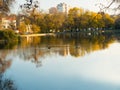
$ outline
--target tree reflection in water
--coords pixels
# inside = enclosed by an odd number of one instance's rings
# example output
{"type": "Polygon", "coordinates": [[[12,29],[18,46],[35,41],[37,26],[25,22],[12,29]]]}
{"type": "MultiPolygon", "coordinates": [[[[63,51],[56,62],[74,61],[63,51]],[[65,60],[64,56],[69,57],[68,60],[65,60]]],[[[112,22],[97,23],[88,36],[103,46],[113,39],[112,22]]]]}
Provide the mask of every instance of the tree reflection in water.
{"type": "Polygon", "coordinates": [[[10,79],[6,78],[8,79],[4,78],[4,73],[6,70],[7,69],[11,66],[11,60],[3,60],[1,57],[0,59],[0,90],[17,90],[17,89],[14,84],[14,81],[10,79]]]}
{"type": "MultiPolygon", "coordinates": [[[[81,57],[91,53],[95,51],[102,50],[108,48],[110,44],[112,44],[116,39],[117,38],[115,34],[113,33],[105,34],[107,33],[96,33],[98,34],[93,33],[89,34],[90,33],[78,33],[70,34],[72,33],[67,33],[65,34],[59,34],[56,36],[34,37],[30,37],[26,38],[26,37],[21,38],[20,44],[16,47],[18,48],[14,48],[11,50],[15,55],[13,56],[19,56],[20,59],[26,61],[30,61],[36,65],[36,67],[38,67],[42,66],[42,59],[43,61],[46,56],[52,56],[54,53],[55,55],[57,54],[64,57],[69,55],[73,57],[81,57]]],[[[8,54],[10,53],[9,51],[8,54]]]]}
{"type": "Polygon", "coordinates": [[[9,79],[3,79],[3,74],[0,73],[0,90],[17,90],[17,88],[15,86],[13,81],[9,79]]]}
{"type": "Polygon", "coordinates": [[[81,57],[86,55],[87,54],[91,53],[95,51],[102,50],[108,48],[110,44],[111,44],[115,41],[117,37],[113,33],[105,34],[106,33],[94,34],[94,33],[90,35],[90,34],[87,33],[83,34],[79,33],[70,35],[72,34],[69,33],[67,34],[58,34],[57,36],[53,36],[37,37],[22,38],[21,41],[19,49],[20,47],[20,51],[18,54],[22,60],[29,61],[30,61],[36,64],[37,68],[38,67],[42,65],[42,60],[43,60],[45,56],[52,56],[54,54],[58,54],[62,56],[65,56],[70,55],[74,57],[81,57]]]}
{"type": "MultiPolygon", "coordinates": [[[[6,52],[7,50],[0,51],[0,90],[17,90],[17,89],[13,80],[9,79],[5,79],[4,74],[4,73],[11,65],[11,60],[6,60],[6,56],[12,53],[14,57],[15,56],[19,56],[20,60],[29,61],[30,61],[36,65],[38,67],[40,67],[42,64],[42,59],[43,61],[46,56],[52,56],[54,53],[54,55],[59,54],[59,55],[64,57],[65,56],[70,55],[74,57],[80,57],[98,50],[102,50],[108,48],[110,44],[114,42],[117,38],[114,34],[104,34],[94,35],[82,34],[78,33],[80,34],[75,35],[77,34],[72,35],[70,34],[60,34],[55,37],[53,36],[37,37],[23,38],[22,37],[21,42],[18,46],[14,47],[6,52]]],[[[3,49],[4,43],[3,42],[1,46],[0,44],[0,48],[2,45],[2,49],[3,49]]]]}

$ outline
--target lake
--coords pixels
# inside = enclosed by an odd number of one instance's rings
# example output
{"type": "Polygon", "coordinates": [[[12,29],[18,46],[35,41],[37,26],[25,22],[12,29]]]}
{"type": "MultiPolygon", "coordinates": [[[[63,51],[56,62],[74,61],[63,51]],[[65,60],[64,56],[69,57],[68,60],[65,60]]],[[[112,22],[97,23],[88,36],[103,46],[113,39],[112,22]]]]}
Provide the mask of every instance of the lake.
{"type": "Polygon", "coordinates": [[[30,37],[27,37],[21,38],[19,42],[15,43],[0,43],[0,90],[120,90],[120,35],[118,34],[113,33],[105,34],[100,34],[96,33],[91,35],[90,33],[86,34],[82,34],[78,33],[80,34],[65,34],[67,35],[62,34],[55,36],[30,37]]]}

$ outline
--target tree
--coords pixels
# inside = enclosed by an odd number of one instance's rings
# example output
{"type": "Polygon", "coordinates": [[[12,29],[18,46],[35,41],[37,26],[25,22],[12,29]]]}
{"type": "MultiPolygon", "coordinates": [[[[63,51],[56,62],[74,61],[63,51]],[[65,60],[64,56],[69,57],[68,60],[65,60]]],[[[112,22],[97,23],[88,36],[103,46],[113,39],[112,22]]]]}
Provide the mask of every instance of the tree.
{"type": "Polygon", "coordinates": [[[109,16],[111,15],[105,14],[104,13],[103,19],[105,24],[105,28],[109,29],[112,28],[113,28],[114,24],[114,19],[109,16]]]}
{"type": "Polygon", "coordinates": [[[25,0],[26,2],[22,5],[20,5],[21,10],[21,14],[24,15],[28,15],[35,14],[36,9],[39,7],[39,3],[38,0],[35,0],[33,3],[33,0],[25,0]]]}
{"type": "Polygon", "coordinates": [[[15,0],[0,0],[0,11],[5,13],[10,11],[10,7],[13,3],[15,0]]]}
{"type": "Polygon", "coordinates": [[[20,5],[21,11],[20,13],[19,11],[18,18],[18,28],[22,29],[20,27],[24,28],[24,29],[21,31],[25,33],[27,31],[25,30],[24,26],[31,26],[31,30],[32,28],[33,30],[32,29],[33,33],[40,32],[40,27],[36,24],[38,24],[37,21],[38,23],[39,11],[37,10],[39,5],[37,4],[39,4],[38,0],[32,1],[34,0],[25,0],[26,2],[22,5],[20,5]],[[25,17],[24,18],[23,22],[25,23],[22,23],[22,25],[20,25],[20,21],[21,17],[25,17]]]}
{"type": "Polygon", "coordinates": [[[75,8],[70,9],[68,14],[67,21],[67,25],[66,25],[70,30],[80,28],[79,26],[80,26],[81,19],[82,15],[83,17],[84,11],[82,8],[78,8],[74,7],[75,8]]]}
{"type": "Polygon", "coordinates": [[[42,13],[38,16],[37,23],[36,25],[40,26],[41,30],[41,32],[46,32],[44,33],[49,32],[60,32],[58,31],[62,30],[63,23],[65,20],[65,14],[64,13],[60,13],[48,14],[44,14],[42,13]]]}
{"type": "Polygon", "coordinates": [[[39,33],[40,31],[40,27],[34,24],[33,23],[31,30],[32,28],[33,33],[39,33]]]}
{"type": "Polygon", "coordinates": [[[18,31],[22,34],[23,34],[27,31],[26,28],[26,24],[23,22],[22,22],[19,27],[20,30],[18,31]]]}
{"type": "Polygon", "coordinates": [[[11,64],[11,60],[3,60],[1,57],[0,60],[0,90],[17,90],[16,86],[15,85],[14,81],[8,78],[4,78],[4,73],[9,67],[10,69],[11,64]]]}
{"type": "Polygon", "coordinates": [[[120,17],[116,19],[115,22],[115,29],[120,29],[120,17]]]}
{"type": "Polygon", "coordinates": [[[63,13],[56,13],[52,15],[53,20],[52,18],[54,25],[53,30],[54,28],[56,32],[59,32],[60,29],[62,29],[63,22],[65,21],[65,14],[63,13]]]}
{"type": "MultiPolygon", "coordinates": [[[[105,5],[101,3],[99,4],[100,12],[107,11],[105,10],[110,10],[115,11],[115,12],[120,10],[120,0],[109,0],[108,3],[109,4],[105,6],[105,5]],[[113,4],[116,4],[114,6],[116,7],[112,7],[113,4]]],[[[119,12],[118,14],[120,14],[119,12]]],[[[106,1],[107,1],[108,0],[106,0],[106,1]]]]}
{"type": "Polygon", "coordinates": [[[104,23],[102,14],[93,12],[91,12],[90,17],[88,23],[89,28],[101,28],[105,26],[104,23]]]}

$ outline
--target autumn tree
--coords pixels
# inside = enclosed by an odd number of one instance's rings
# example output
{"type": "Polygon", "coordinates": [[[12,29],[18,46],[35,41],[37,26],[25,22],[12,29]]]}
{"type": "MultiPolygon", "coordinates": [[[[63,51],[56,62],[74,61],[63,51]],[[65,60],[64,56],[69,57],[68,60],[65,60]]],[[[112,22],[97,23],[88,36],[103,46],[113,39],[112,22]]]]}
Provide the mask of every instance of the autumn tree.
{"type": "Polygon", "coordinates": [[[80,27],[81,17],[83,14],[84,10],[80,8],[75,8],[77,7],[70,9],[68,15],[67,20],[66,27],[70,29],[70,30],[80,28],[79,25],[80,27]]]}
{"type": "Polygon", "coordinates": [[[0,0],[0,12],[4,12],[5,13],[10,11],[10,6],[12,6],[12,5],[15,0],[0,0]]]}
{"type": "MultiPolygon", "coordinates": [[[[22,18],[20,17],[23,16],[24,18],[24,23],[26,27],[29,26],[31,26],[31,29],[33,33],[40,32],[40,27],[38,25],[37,20],[39,15],[38,6],[39,2],[36,0],[35,1],[31,0],[26,0],[26,2],[22,5],[20,5],[21,11],[21,13],[20,11],[18,17],[22,18]]],[[[20,21],[21,20],[17,21],[20,22],[20,21]]]]}
{"type": "Polygon", "coordinates": [[[32,28],[31,28],[34,34],[35,33],[40,33],[40,27],[35,24],[32,24],[32,28]]]}

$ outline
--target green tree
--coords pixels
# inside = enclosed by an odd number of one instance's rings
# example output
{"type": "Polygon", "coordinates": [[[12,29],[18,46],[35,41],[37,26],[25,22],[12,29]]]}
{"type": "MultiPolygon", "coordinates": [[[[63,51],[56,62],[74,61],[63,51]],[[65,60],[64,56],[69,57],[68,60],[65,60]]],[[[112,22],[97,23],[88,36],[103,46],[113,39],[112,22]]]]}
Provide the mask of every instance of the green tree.
{"type": "Polygon", "coordinates": [[[14,41],[18,40],[18,39],[14,31],[12,30],[0,30],[0,40],[12,41],[10,42],[14,41]]]}
{"type": "Polygon", "coordinates": [[[113,18],[109,16],[111,15],[107,14],[104,14],[103,16],[103,20],[105,24],[105,28],[109,28],[107,29],[112,28],[114,27],[114,22],[115,22],[113,18]]]}
{"type": "Polygon", "coordinates": [[[120,29],[120,17],[118,17],[115,21],[115,29],[120,29]]]}

